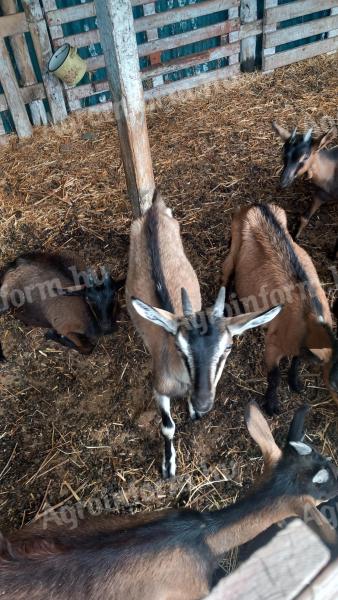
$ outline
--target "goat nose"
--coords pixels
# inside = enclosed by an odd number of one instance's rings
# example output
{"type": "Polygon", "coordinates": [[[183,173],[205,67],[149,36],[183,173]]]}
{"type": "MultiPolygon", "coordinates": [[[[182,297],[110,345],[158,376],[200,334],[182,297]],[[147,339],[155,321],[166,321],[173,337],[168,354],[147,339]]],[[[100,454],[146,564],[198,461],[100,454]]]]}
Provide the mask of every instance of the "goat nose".
{"type": "Polygon", "coordinates": [[[196,411],[199,417],[201,417],[206,414],[212,409],[213,405],[213,401],[212,401],[209,396],[207,400],[201,401],[200,399],[195,402],[194,405],[196,411]]]}

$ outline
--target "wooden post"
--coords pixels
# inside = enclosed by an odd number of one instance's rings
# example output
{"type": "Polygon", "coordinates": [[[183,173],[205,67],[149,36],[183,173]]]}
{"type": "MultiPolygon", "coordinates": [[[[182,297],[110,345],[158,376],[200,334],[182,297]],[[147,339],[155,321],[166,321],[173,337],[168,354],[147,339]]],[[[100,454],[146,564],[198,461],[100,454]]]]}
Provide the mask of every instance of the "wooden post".
{"type": "Polygon", "coordinates": [[[0,75],[0,79],[13,120],[19,137],[28,137],[32,135],[32,127],[28,117],[25,105],[21,95],[12,64],[5,44],[4,39],[0,39],[0,62],[1,66],[0,75]]]}
{"type": "MultiPolygon", "coordinates": [[[[256,36],[252,36],[245,39],[241,40],[241,65],[242,71],[247,72],[251,72],[255,70],[256,50],[256,44],[257,40],[256,36]]],[[[240,8],[240,12],[241,24],[249,23],[253,22],[257,20],[257,0],[241,0],[240,8]]]]}
{"type": "Polygon", "coordinates": [[[49,73],[48,68],[48,62],[53,53],[49,38],[46,23],[40,5],[39,0],[22,0],[23,7],[25,12],[35,51],[41,72],[44,85],[52,117],[53,123],[61,122],[67,115],[66,105],[65,105],[61,83],[55,76],[49,73]]]}
{"type": "MultiPolygon", "coordinates": [[[[20,33],[9,37],[11,47],[19,73],[22,86],[29,86],[37,83],[37,81],[30,57],[28,48],[24,34],[20,33]]],[[[47,124],[47,114],[42,100],[35,100],[29,103],[32,119],[34,125],[47,124]]],[[[11,15],[17,13],[17,0],[0,0],[0,6],[4,15],[11,15]]]]}
{"type": "Polygon", "coordinates": [[[145,213],[151,204],[155,186],[146,121],[144,97],[140,73],[138,55],[132,10],[130,0],[95,0],[98,25],[106,64],[107,72],[120,139],[121,153],[125,171],[128,191],[135,217],[145,213]]]}
{"type": "Polygon", "coordinates": [[[266,25],[266,15],[265,10],[273,7],[278,6],[278,0],[265,0],[264,4],[263,27],[263,36],[262,59],[262,71],[269,73],[271,70],[267,69],[266,64],[266,58],[275,54],[275,47],[266,47],[266,34],[273,32],[277,30],[277,24],[275,23],[266,25]]]}

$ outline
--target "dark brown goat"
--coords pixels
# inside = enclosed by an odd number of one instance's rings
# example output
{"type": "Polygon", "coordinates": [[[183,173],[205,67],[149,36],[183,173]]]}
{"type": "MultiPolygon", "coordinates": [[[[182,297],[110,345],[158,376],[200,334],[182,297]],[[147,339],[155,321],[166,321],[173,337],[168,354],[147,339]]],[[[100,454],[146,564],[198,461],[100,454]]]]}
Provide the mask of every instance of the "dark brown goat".
{"type": "Polygon", "coordinates": [[[27,529],[14,534],[0,543],[0,596],[9,600],[128,600],[200,600],[206,596],[217,579],[219,562],[229,550],[251,539],[273,524],[290,516],[300,515],[308,521],[315,520],[327,542],[336,544],[336,532],[315,506],[338,495],[337,468],[303,441],[303,426],[306,407],[299,409],[292,422],[285,447],[282,451],[276,444],[266,421],[256,405],[252,403],[246,412],[246,423],[251,435],[261,448],[265,466],[262,480],[257,489],[247,497],[224,509],[202,513],[191,510],[173,510],[153,514],[93,520],[80,529],[71,531],[55,527],[52,531],[27,529]]]}
{"type": "Polygon", "coordinates": [[[333,127],[318,139],[312,139],[312,128],[305,134],[297,134],[295,128],[292,133],[274,122],[272,125],[274,129],[284,142],[283,156],[284,166],[281,176],[281,186],[284,187],[291,185],[294,179],[302,175],[307,174],[314,187],[313,200],[311,207],[302,217],[296,236],[297,238],[306,226],[313,215],[320,207],[323,203],[330,202],[338,202],[338,146],[327,150],[326,146],[337,136],[337,128],[333,127]]]}
{"type": "Polygon", "coordinates": [[[231,248],[223,266],[223,284],[227,285],[231,277],[234,277],[235,288],[239,298],[247,311],[262,309],[279,303],[284,304],[284,308],[276,318],[268,324],[265,347],[265,361],[268,372],[268,387],[265,398],[265,407],[270,416],[280,411],[277,391],[280,379],[279,363],[283,357],[291,357],[292,361],[289,373],[289,384],[292,391],[301,392],[302,388],[298,373],[301,358],[316,358],[323,362],[323,374],[334,399],[338,402],[338,342],[332,330],[332,319],[328,302],[312,260],[305,250],[293,241],[288,231],[285,211],[276,205],[258,205],[241,208],[233,218],[231,248]]]}
{"type": "Polygon", "coordinates": [[[16,317],[24,323],[34,327],[49,328],[46,338],[75,349],[84,354],[91,352],[99,336],[111,333],[116,330],[116,318],[118,310],[117,292],[125,281],[114,281],[106,270],[100,281],[91,271],[81,271],[73,257],[43,253],[29,253],[19,257],[4,269],[1,277],[0,300],[2,313],[12,309],[16,317]]]}

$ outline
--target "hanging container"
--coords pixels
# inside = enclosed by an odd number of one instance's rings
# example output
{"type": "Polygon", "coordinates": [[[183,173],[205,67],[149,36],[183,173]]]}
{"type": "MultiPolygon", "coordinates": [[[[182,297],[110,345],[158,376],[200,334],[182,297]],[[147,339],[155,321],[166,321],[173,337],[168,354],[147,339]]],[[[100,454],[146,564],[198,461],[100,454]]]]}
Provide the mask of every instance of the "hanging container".
{"type": "Polygon", "coordinates": [[[75,86],[82,79],[86,72],[86,62],[77,53],[77,49],[66,43],[56,50],[56,51],[51,58],[48,65],[48,70],[55,75],[69,86],[75,86]]]}

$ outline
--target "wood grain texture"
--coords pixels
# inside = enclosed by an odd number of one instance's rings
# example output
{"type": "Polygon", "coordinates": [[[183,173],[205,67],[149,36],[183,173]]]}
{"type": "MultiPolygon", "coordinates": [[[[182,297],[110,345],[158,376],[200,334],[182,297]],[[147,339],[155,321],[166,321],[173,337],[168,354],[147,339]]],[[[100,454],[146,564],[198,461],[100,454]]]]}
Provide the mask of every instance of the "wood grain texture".
{"type": "Polygon", "coordinates": [[[318,574],[328,563],[330,556],[328,549],[312,531],[300,520],[296,519],[274,537],[272,541],[258,551],[232,574],[221,581],[207,598],[213,600],[293,600],[307,585],[311,583],[318,574]]]}
{"type": "Polygon", "coordinates": [[[17,134],[20,137],[29,137],[32,133],[32,128],[26,109],[24,102],[22,98],[11,61],[4,40],[0,38],[0,62],[1,66],[0,75],[0,81],[3,88],[7,103],[14,122],[17,134]]]}
{"type": "Polygon", "coordinates": [[[120,139],[121,153],[126,177],[128,192],[132,205],[134,217],[144,213],[151,204],[155,185],[147,130],[143,89],[140,74],[132,11],[129,0],[96,0],[97,17],[101,35],[101,42],[105,57],[107,72],[120,139]]]}

